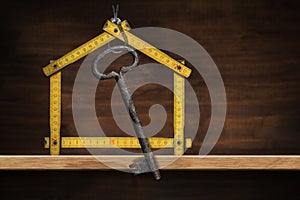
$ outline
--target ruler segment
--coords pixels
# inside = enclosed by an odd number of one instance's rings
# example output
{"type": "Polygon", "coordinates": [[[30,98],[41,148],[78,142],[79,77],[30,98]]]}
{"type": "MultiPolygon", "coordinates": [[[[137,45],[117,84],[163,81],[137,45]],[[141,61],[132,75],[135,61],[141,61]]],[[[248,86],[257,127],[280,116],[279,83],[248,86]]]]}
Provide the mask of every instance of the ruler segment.
{"type": "Polygon", "coordinates": [[[103,33],[84,44],[71,51],[55,61],[55,62],[49,64],[45,67],[43,69],[44,75],[49,76],[58,71],[59,71],[70,64],[75,62],[90,53],[94,50],[104,45],[114,39],[114,37],[107,33],[103,33]]]}
{"type": "MultiPolygon", "coordinates": [[[[61,147],[64,148],[140,148],[140,145],[138,139],[134,137],[62,137],[61,140],[61,147]]],[[[174,148],[174,139],[172,138],[150,137],[149,140],[150,144],[152,148],[174,148]]],[[[49,148],[49,137],[44,137],[45,141],[44,146],[45,148],[49,148]]],[[[186,146],[186,148],[190,148],[191,146],[191,139],[187,137],[186,142],[189,146],[186,146]]]]}
{"type": "MultiPolygon", "coordinates": [[[[111,34],[104,32],[80,46],[71,51],[53,62],[44,67],[43,66],[43,71],[46,76],[49,76],[59,71],[70,64],[75,62],[93,51],[102,46],[113,40],[114,38],[111,34]]],[[[130,28],[126,20],[124,20],[121,24],[122,28],[127,31],[131,29],[130,28]]]]}
{"type": "MultiPolygon", "coordinates": [[[[126,35],[128,44],[148,56],[160,63],[164,65],[173,70],[179,74],[185,77],[189,77],[191,73],[191,69],[187,67],[183,64],[175,60],[163,52],[146,42],[136,36],[125,30],[123,33],[126,35]]],[[[103,29],[105,31],[117,38],[123,41],[125,41],[125,40],[119,29],[117,25],[109,21],[107,21],[107,22],[103,29]]]]}
{"type": "Polygon", "coordinates": [[[174,118],[173,122],[174,124],[174,155],[183,155],[185,150],[184,137],[185,139],[184,132],[184,118],[185,112],[184,110],[185,104],[184,100],[185,96],[184,97],[185,91],[185,85],[184,83],[185,79],[181,76],[175,73],[174,74],[174,114],[173,112],[174,118]]]}
{"type": "Polygon", "coordinates": [[[50,127],[50,154],[53,155],[59,155],[60,151],[60,134],[61,114],[61,72],[57,72],[57,73],[51,76],[50,79],[50,121],[49,119],[50,127]]]}

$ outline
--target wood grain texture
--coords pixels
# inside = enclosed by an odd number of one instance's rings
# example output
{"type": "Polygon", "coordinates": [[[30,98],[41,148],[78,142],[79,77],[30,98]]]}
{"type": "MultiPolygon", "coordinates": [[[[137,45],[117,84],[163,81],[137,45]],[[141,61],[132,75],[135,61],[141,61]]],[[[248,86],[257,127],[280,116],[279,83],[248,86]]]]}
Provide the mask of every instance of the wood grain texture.
{"type": "MultiPolygon", "coordinates": [[[[120,4],[120,17],[128,20],[132,27],[164,27],[179,31],[193,38],[205,48],[217,65],[223,78],[227,95],[227,115],[223,131],[211,154],[221,155],[226,154],[292,155],[300,154],[300,108],[299,104],[300,96],[300,50],[299,1],[240,1],[236,0],[222,1],[153,1],[147,0],[142,2],[128,1],[120,4]]],[[[111,6],[114,2],[91,1],[84,3],[80,1],[54,1],[40,3],[17,1],[7,1],[1,5],[1,35],[3,39],[1,43],[1,76],[0,121],[1,125],[0,144],[0,154],[23,155],[46,155],[50,152],[43,148],[43,138],[49,135],[48,119],[49,97],[49,79],[43,75],[42,69],[51,59],[55,59],[102,32],[101,28],[107,18],[112,17],[111,6]]],[[[156,136],[172,137],[172,94],[167,90],[156,85],[148,85],[140,88],[133,94],[143,125],[150,123],[148,112],[150,106],[157,103],[162,104],[167,111],[168,119],[164,127],[156,136]]],[[[186,155],[197,155],[201,146],[209,124],[211,115],[210,111],[211,107],[208,90],[201,76],[194,73],[189,79],[199,100],[201,115],[198,132],[193,144],[193,148],[187,151],[186,155]]],[[[83,60],[82,59],[63,70],[62,107],[62,136],[77,136],[72,114],[72,88],[77,71],[83,60]]],[[[121,136],[126,135],[116,126],[109,108],[111,91],[115,85],[115,81],[106,81],[98,90],[96,96],[96,108],[100,125],[107,134],[113,136],[121,136]]],[[[87,150],[61,150],[62,154],[87,154],[87,150]]],[[[153,62],[146,57],[141,55],[141,63],[153,62]]],[[[111,67],[118,67],[125,60],[119,59],[111,67]]]]}
{"type": "MultiPolygon", "coordinates": [[[[173,156],[157,156],[158,166],[165,166],[161,169],[172,170],[300,170],[300,156],[207,156],[205,157],[193,156],[174,157],[177,158],[175,161],[173,156]]],[[[141,156],[0,156],[0,169],[5,170],[92,170],[101,170],[116,169],[120,170],[125,169],[137,159],[142,158],[141,156]],[[106,166],[107,162],[110,166],[106,166]]]]}
{"type": "MultiPolygon", "coordinates": [[[[37,1],[3,0],[0,6],[1,61],[0,80],[0,154],[7,155],[0,158],[0,166],[11,169],[19,166],[40,168],[46,165],[54,170],[0,170],[0,192],[2,198],[36,200],[115,199],[175,200],[184,199],[232,200],[275,199],[294,199],[299,195],[299,186],[300,174],[299,170],[260,170],[256,171],[248,170],[163,170],[161,182],[154,182],[150,173],[135,177],[130,174],[112,170],[66,170],[72,166],[78,166],[78,158],[73,159],[47,157],[49,151],[43,148],[43,138],[49,135],[48,119],[49,99],[49,80],[42,74],[42,69],[51,59],[55,59],[100,33],[105,20],[112,16],[111,7],[117,1],[81,0],[65,1],[53,0],[37,1]],[[24,158],[14,159],[11,155],[44,155],[40,158],[24,158]],[[53,169],[63,164],[64,170],[53,169]]],[[[208,0],[171,1],[167,0],[120,1],[120,17],[128,20],[132,27],[162,27],[177,30],[193,38],[205,48],[217,65],[223,78],[227,95],[227,116],[223,132],[211,154],[218,155],[293,155],[300,155],[300,105],[300,47],[300,4],[298,0],[253,0],[249,1],[231,0],[212,1],[208,0]]],[[[154,103],[160,103],[165,106],[170,119],[172,119],[172,94],[162,88],[152,84],[138,89],[134,95],[143,124],[149,123],[148,109],[154,103]],[[145,101],[153,96],[158,101],[145,101]]],[[[82,59],[63,70],[63,109],[62,136],[77,136],[72,115],[72,86],[82,59]]],[[[186,154],[197,155],[203,141],[210,119],[210,100],[208,91],[201,76],[195,75],[189,79],[199,99],[201,111],[200,129],[191,149],[186,154]]],[[[108,107],[110,101],[109,96],[115,83],[107,81],[98,91],[96,96],[97,112],[103,114],[98,121],[110,135],[123,135],[112,120],[112,115],[108,107]]],[[[277,166],[284,168],[299,167],[298,157],[280,157],[255,160],[267,169],[277,166]]],[[[226,162],[219,157],[220,162],[227,168],[248,167],[257,163],[242,162],[237,158],[226,158],[226,162]]],[[[216,159],[191,161],[184,162],[192,162],[191,166],[220,166],[216,159]]],[[[159,136],[170,136],[173,124],[172,120],[168,120],[159,136]]],[[[87,150],[63,150],[62,155],[89,154],[87,150]]],[[[122,60],[118,60],[110,67],[118,67],[122,60]]],[[[96,169],[100,163],[89,160],[96,169]]],[[[153,62],[145,57],[141,57],[142,62],[153,62]]]]}

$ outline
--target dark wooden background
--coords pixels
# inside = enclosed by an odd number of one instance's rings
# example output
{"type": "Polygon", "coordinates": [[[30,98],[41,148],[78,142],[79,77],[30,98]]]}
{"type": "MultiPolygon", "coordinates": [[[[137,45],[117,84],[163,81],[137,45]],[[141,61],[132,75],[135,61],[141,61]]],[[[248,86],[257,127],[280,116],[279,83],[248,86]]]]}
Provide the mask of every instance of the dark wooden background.
{"type": "MultiPolygon", "coordinates": [[[[205,48],[214,60],[223,78],[227,95],[227,115],[223,132],[211,154],[300,154],[300,108],[299,104],[300,96],[300,38],[300,6],[298,1],[240,1],[236,0],[220,1],[125,1],[120,3],[120,17],[129,21],[133,28],[153,26],[169,28],[179,31],[195,39],[205,48]]],[[[51,59],[55,59],[100,33],[105,20],[112,16],[111,5],[117,1],[44,1],[36,2],[15,0],[1,2],[1,44],[1,79],[0,83],[1,95],[0,101],[1,113],[0,155],[50,154],[48,150],[43,149],[43,138],[49,135],[48,119],[49,95],[49,79],[43,75],[41,68],[47,64],[51,59]]],[[[159,183],[154,183],[150,176],[146,175],[135,177],[117,172],[99,172],[95,171],[85,172],[17,172],[1,171],[0,175],[1,179],[1,191],[14,196],[22,196],[22,199],[96,199],[97,197],[105,199],[137,198],[148,199],[219,199],[278,199],[296,193],[296,186],[299,181],[299,172],[180,172],[172,171],[163,173],[163,180],[159,183]]],[[[72,86],[78,69],[83,59],[63,70],[63,107],[62,136],[77,136],[72,117],[71,98],[72,86]]],[[[194,154],[198,152],[208,126],[210,117],[210,100],[204,82],[200,80],[201,84],[193,85],[200,100],[201,114],[200,128],[192,149],[186,154],[194,154]]],[[[149,123],[149,118],[146,114],[150,104],[141,103],[147,96],[140,95],[142,90],[156,91],[151,87],[140,88],[134,95],[143,123],[149,123]]],[[[169,120],[163,130],[169,133],[172,129],[171,113],[172,95],[164,90],[158,95],[165,97],[157,99],[166,106],[169,120]]],[[[114,133],[120,132],[111,121],[111,114],[108,108],[99,108],[106,116],[99,120],[104,129],[114,133]]],[[[71,151],[63,150],[62,154],[86,154],[86,151],[71,151]]],[[[106,82],[106,90],[111,91],[114,82],[106,82]]],[[[200,77],[191,76],[191,83],[200,77]]],[[[147,58],[142,56],[142,62],[150,62],[147,58]]],[[[108,99],[103,98],[103,103],[110,103],[108,99]]]]}

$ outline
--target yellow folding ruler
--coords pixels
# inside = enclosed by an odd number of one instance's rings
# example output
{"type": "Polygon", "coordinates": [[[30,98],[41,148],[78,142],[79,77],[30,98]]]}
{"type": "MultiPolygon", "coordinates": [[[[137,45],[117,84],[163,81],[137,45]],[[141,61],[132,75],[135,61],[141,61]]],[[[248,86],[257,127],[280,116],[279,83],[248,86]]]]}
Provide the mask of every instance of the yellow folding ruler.
{"type": "Polygon", "coordinates": [[[60,151],[60,148],[140,148],[137,138],[131,137],[60,137],[61,98],[61,70],[65,67],[85,56],[100,47],[106,44],[116,38],[126,42],[131,46],[160,63],[176,72],[174,75],[174,138],[149,138],[150,144],[152,148],[174,148],[174,155],[183,155],[185,148],[190,148],[192,144],[191,139],[185,139],[184,134],[184,77],[189,77],[191,73],[191,69],[185,66],[185,64],[177,61],[145,41],[130,33],[130,27],[126,20],[123,20],[120,24],[116,24],[108,20],[102,29],[107,32],[105,32],[87,42],[66,54],[60,58],[43,67],[43,71],[46,76],[50,76],[50,137],[45,137],[45,148],[50,148],[50,155],[59,155],[60,151]]]}

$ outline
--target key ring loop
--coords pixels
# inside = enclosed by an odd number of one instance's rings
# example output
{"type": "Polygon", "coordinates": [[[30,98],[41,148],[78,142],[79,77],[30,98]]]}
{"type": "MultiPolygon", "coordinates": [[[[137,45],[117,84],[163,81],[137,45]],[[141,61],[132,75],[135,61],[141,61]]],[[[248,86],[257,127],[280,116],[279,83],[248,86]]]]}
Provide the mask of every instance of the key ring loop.
{"type": "Polygon", "coordinates": [[[127,46],[123,46],[117,46],[111,47],[98,55],[96,57],[92,63],[92,72],[95,77],[101,80],[120,77],[120,75],[121,74],[125,74],[127,72],[132,70],[137,66],[138,62],[139,61],[137,52],[132,48],[127,46]],[[100,73],[97,68],[97,63],[106,55],[112,52],[117,51],[124,51],[122,50],[126,50],[132,54],[134,58],[134,61],[132,65],[128,66],[122,66],[120,69],[120,74],[119,74],[117,72],[113,71],[107,74],[100,73]]]}

